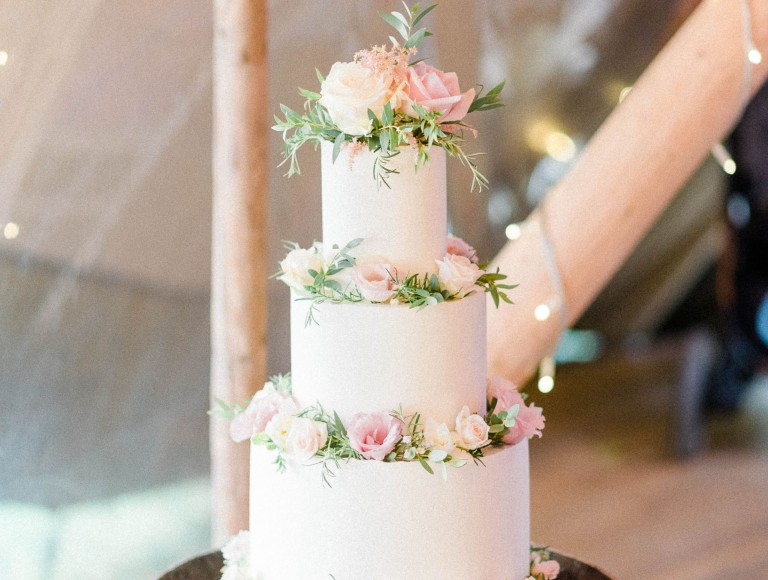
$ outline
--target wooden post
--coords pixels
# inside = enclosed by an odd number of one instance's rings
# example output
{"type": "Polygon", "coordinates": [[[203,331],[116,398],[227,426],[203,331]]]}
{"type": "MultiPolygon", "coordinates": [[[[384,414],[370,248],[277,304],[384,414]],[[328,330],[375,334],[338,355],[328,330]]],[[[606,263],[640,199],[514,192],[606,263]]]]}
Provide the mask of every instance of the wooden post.
{"type": "Polygon", "coordinates": [[[568,324],[576,320],[621,265],[717,141],[724,137],[739,117],[745,97],[753,95],[768,75],[768,1],[751,0],[753,41],[764,57],[759,66],[745,64],[741,3],[737,0],[705,0],[665,47],[590,142],[570,172],[549,193],[543,206],[534,212],[523,226],[524,235],[503,248],[494,262],[521,286],[512,292],[516,304],[489,315],[489,372],[504,375],[520,384],[531,375],[542,356],[553,350],[560,328],[557,309],[545,322],[536,321],[533,314],[537,305],[547,303],[556,307],[557,297],[546,266],[541,236],[541,216],[544,211],[549,235],[565,288],[568,324]],[[745,69],[751,66],[751,86],[744,87],[745,69]]]}
{"type": "MultiPolygon", "coordinates": [[[[267,133],[268,129],[267,50],[267,0],[215,0],[214,6],[213,246],[212,251],[211,312],[211,399],[219,398],[228,402],[241,402],[250,397],[264,383],[266,360],[266,282],[268,275],[266,260],[267,224],[267,133]]],[[[235,444],[229,439],[227,422],[215,417],[211,421],[210,441],[213,496],[213,542],[219,546],[228,535],[248,527],[248,443],[235,444]]]]}

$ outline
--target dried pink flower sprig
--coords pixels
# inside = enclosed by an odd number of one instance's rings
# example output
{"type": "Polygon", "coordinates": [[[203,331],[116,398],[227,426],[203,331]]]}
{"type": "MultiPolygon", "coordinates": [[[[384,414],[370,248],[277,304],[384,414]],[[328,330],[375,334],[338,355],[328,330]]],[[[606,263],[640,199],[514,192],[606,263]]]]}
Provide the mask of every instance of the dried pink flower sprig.
{"type": "Polygon", "coordinates": [[[410,9],[405,3],[406,13],[394,11],[380,16],[402,36],[403,44],[391,36],[391,47],[377,45],[357,52],[351,62],[335,62],[326,77],[316,71],[321,85],[320,92],[298,89],[306,99],[303,115],[281,104],[284,119],[276,118],[275,130],[282,132],[285,143],[284,162],[289,162],[288,177],[300,171],[296,156],[299,149],[307,142],[334,142],[333,157],[334,162],[343,147],[349,147],[350,163],[366,149],[375,153],[374,176],[379,184],[387,184],[388,167],[387,160],[400,152],[400,148],[407,147],[415,151],[415,164],[417,168],[429,161],[429,149],[434,146],[440,147],[469,167],[473,175],[472,190],[488,187],[487,179],[480,173],[475,162],[476,154],[468,154],[463,150],[464,130],[475,131],[462,121],[468,113],[500,107],[499,94],[504,86],[503,82],[484,95],[473,88],[462,91],[456,72],[445,72],[421,61],[409,62],[430,32],[417,26],[436,5],[421,9],[419,3],[410,9]]]}

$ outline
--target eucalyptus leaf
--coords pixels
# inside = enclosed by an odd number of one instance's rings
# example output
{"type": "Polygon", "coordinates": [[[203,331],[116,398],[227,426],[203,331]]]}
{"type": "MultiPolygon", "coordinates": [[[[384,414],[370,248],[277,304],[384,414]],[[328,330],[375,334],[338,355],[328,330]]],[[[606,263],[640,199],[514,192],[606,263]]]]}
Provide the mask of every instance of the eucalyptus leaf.
{"type": "Polygon", "coordinates": [[[336,139],[335,138],[332,156],[332,161],[334,164],[339,155],[341,150],[341,147],[345,140],[345,134],[340,132],[336,139]]]}
{"type": "Polygon", "coordinates": [[[447,451],[441,450],[436,449],[429,452],[428,457],[431,462],[435,463],[439,463],[444,461],[448,455],[447,451]]]}

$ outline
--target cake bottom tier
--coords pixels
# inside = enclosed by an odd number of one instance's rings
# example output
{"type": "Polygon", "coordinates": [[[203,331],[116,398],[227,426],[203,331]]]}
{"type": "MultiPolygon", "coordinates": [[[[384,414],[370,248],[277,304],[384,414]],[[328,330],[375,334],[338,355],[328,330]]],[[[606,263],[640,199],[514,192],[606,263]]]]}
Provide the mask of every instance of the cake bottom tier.
{"type": "Polygon", "coordinates": [[[528,442],[524,442],[487,453],[482,465],[468,464],[459,468],[447,467],[447,480],[442,478],[439,469],[431,476],[417,463],[402,462],[352,461],[341,465],[328,488],[322,483],[320,466],[304,466],[288,461],[286,473],[277,473],[273,454],[261,447],[251,445],[250,526],[253,580],[428,580],[521,580],[529,575],[530,517],[528,442]]]}

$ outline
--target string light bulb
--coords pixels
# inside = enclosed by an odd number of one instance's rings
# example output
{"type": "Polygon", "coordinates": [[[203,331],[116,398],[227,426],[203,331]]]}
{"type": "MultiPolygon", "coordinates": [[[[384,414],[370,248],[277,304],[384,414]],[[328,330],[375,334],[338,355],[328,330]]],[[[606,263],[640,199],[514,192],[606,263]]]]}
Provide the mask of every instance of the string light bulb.
{"type": "Polygon", "coordinates": [[[554,354],[550,354],[543,359],[540,364],[540,376],[537,385],[540,392],[545,394],[550,392],[553,390],[555,382],[555,363],[554,354]]]}
{"type": "Polygon", "coordinates": [[[729,175],[736,174],[737,166],[731,155],[721,142],[712,147],[711,153],[720,165],[725,173],[729,175]]]}
{"type": "Polygon", "coordinates": [[[747,57],[750,62],[755,65],[761,64],[762,60],[762,54],[757,48],[753,47],[748,51],[747,57]]]}
{"type": "Polygon", "coordinates": [[[514,241],[521,237],[522,233],[522,230],[519,224],[514,223],[508,225],[505,229],[505,234],[508,239],[514,241]]]}
{"type": "Polygon", "coordinates": [[[19,226],[13,222],[8,222],[3,229],[3,234],[6,240],[12,240],[18,237],[20,230],[19,226]]]}
{"type": "Polygon", "coordinates": [[[8,52],[4,50],[0,50],[0,66],[6,66],[8,62],[9,58],[9,54],[8,52]]]}
{"type": "Polygon", "coordinates": [[[632,90],[632,86],[624,86],[626,87],[622,88],[619,94],[618,102],[621,103],[628,95],[631,91],[632,90]]]}
{"type": "Polygon", "coordinates": [[[551,308],[546,304],[538,304],[534,310],[534,317],[539,321],[545,321],[550,317],[551,313],[551,308]]]}

